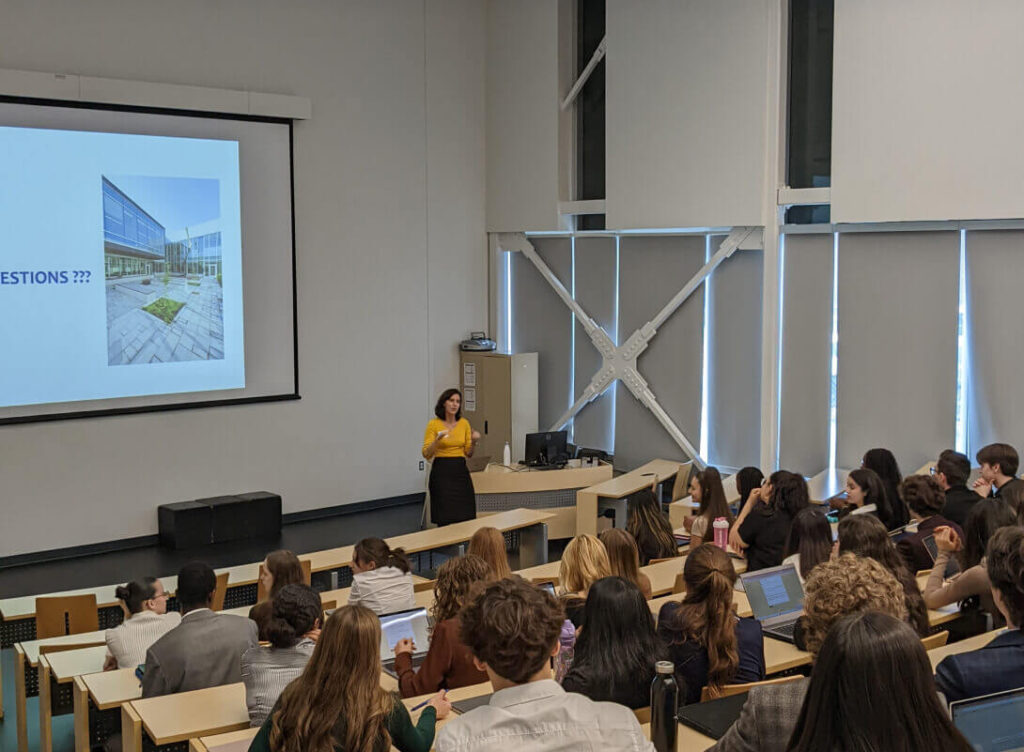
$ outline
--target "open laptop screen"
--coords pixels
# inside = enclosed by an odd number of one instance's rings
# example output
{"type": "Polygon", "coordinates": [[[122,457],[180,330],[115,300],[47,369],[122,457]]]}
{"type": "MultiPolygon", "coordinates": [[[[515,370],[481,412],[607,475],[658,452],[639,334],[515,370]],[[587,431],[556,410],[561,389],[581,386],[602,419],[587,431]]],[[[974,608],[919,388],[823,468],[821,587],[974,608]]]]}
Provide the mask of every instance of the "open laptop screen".
{"type": "Polygon", "coordinates": [[[1012,750],[1024,750],[1024,688],[953,703],[951,707],[952,718],[955,726],[962,732],[975,751],[982,752],[1004,752],[1012,750]]]}
{"type": "Polygon", "coordinates": [[[803,590],[795,567],[791,564],[745,574],[741,577],[747,597],[754,615],[759,621],[763,621],[799,612],[803,605],[803,590]]]}
{"type": "Polygon", "coordinates": [[[382,660],[394,659],[394,647],[400,640],[408,638],[414,641],[416,654],[425,653],[429,646],[428,621],[426,609],[422,608],[409,610],[380,616],[382,634],[380,647],[382,660]]]}

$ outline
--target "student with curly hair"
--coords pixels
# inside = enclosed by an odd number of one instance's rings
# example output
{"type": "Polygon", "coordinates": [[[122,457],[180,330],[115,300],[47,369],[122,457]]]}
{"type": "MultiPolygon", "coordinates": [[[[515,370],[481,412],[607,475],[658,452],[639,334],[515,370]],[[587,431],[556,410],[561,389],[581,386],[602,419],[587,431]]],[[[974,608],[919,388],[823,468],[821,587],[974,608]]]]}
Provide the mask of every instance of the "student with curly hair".
{"type": "Polygon", "coordinates": [[[451,689],[483,682],[488,679],[483,672],[475,667],[469,649],[459,639],[460,626],[459,613],[478,583],[483,584],[493,579],[493,572],[489,564],[481,558],[471,554],[447,560],[438,569],[432,613],[433,626],[429,650],[418,670],[412,667],[412,656],[415,646],[411,639],[400,639],[395,646],[395,671],[398,676],[400,693],[405,698],[445,689],[451,689]]]}
{"type": "MultiPolygon", "coordinates": [[[[902,620],[906,619],[906,608],[899,583],[889,571],[875,560],[847,554],[817,565],[806,582],[804,625],[807,649],[815,660],[830,628],[844,615],[868,611],[878,611],[902,620]]],[[[784,684],[764,686],[752,689],[738,719],[712,749],[724,752],[783,752],[787,748],[808,689],[808,678],[784,684]]]]}
{"type": "Polygon", "coordinates": [[[471,650],[477,667],[486,672],[495,691],[488,703],[454,719],[442,728],[434,745],[437,752],[508,752],[511,748],[539,752],[576,749],[609,752],[654,752],[633,712],[621,705],[594,701],[582,695],[567,692],[551,678],[551,658],[558,653],[560,632],[564,616],[556,598],[516,576],[491,583],[467,604],[461,614],[461,639],[471,650]]]}
{"type": "Polygon", "coordinates": [[[323,619],[320,595],[304,584],[289,584],[278,590],[273,602],[271,616],[264,628],[270,647],[257,646],[247,650],[241,657],[241,675],[246,688],[246,699],[251,726],[260,726],[266,719],[281,693],[291,681],[301,675],[315,647],[323,619]]]}
{"type": "Polygon", "coordinates": [[[903,559],[897,551],[883,524],[879,519],[869,515],[851,515],[840,521],[838,528],[838,550],[840,554],[849,553],[874,559],[888,569],[900,583],[911,624],[921,637],[929,635],[929,622],[926,605],[914,574],[909,571],[903,559]]]}
{"type": "Polygon", "coordinates": [[[1000,528],[990,539],[986,555],[986,566],[994,601],[1005,619],[1007,630],[981,649],[949,656],[939,663],[936,670],[936,683],[949,702],[999,692],[1018,687],[1024,674],[1024,549],[1024,529],[1016,526],[1000,528]]]}
{"type": "Polygon", "coordinates": [[[897,548],[912,573],[931,568],[935,562],[925,545],[925,539],[932,536],[939,527],[948,527],[955,531],[958,536],[963,537],[963,531],[960,525],[944,517],[941,512],[945,502],[945,495],[937,480],[929,475],[916,475],[905,478],[901,483],[900,490],[901,497],[908,508],[912,519],[917,525],[917,532],[902,537],[897,543],[897,548]]]}

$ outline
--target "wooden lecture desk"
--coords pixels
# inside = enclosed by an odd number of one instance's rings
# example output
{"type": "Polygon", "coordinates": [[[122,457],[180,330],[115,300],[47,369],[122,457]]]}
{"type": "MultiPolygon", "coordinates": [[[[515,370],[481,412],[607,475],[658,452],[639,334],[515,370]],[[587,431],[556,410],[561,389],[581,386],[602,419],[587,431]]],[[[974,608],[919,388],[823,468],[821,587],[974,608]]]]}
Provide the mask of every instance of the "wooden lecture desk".
{"type": "Polygon", "coordinates": [[[483,470],[471,474],[476,497],[477,518],[483,518],[513,506],[540,510],[553,514],[548,522],[548,534],[551,539],[572,538],[576,533],[576,503],[578,491],[611,479],[613,475],[612,466],[607,463],[591,466],[580,466],[580,460],[571,460],[566,469],[537,471],[520,464],[510,468],[493,462],[483,470]]]}
{"type": "Polygon", "coordinates": [[[986,646],[996,637],[1005,632],[1005,629],[997,629],[962,640],[955,643],[945,645],[928,651],[928,656],[933,672],[941,661],[948,656],[976,650],[986,646]]]}
{"type": "Polygon", "coordinates": [[[102,671],[106,652],[105,645],[93,647],[49,653],[40,655],[38,679],[39,685],[39,715],[40,733],[39,752],[52,752],[52,716],[66,714],[73,711],[73,681],[78,676],[102,671]],[[62,689],[71,690],[72,694],[68,696],[62,689]]]}
{"type": "MultiPolygon", "coordinates": [[[[429,530],[423,530],[386,539],[392,547],[403,546],[408,554],[448,548],[457,554],[480,527],[492,526],[504,532],[515,530],[520,531],[520,560],[530,566],[547,561],[547,522],[556,516],[539,510],[516,509],[429,530]]],[[[121,624],[122,614],[121,604],[114,598],[115,584],[98,587],[5,599],[0,601],[0,642],[4,647],[35,638],[35,597],[86,594],[96,594],[101,628],[109,628],[121,624]]],[[[259,562],[218,569],[217,573],[229,572],[228,588],[225,606],[231,608],[255,604],[259,562]]],[[[300,558],[310,560],[312,573],[330,581],[332,590],[338,587],[338,572],[351,564],[354,546],[350,545],[328,550],[299,554],[300,558]]],[[[176,588],[176,575],[159,577],[167,590],[172,593],[176,588]]]]}
{"type": "Polygon", "coordinates": [[[649,486],[656,480],[660,483],[673,478],[680,470],[682,462],[656,459],[632,471],[578,491],[576,495],[576,534],[597,534],[597,521],[599,513],[609,507],[615,511],[615,527],[625,528],[627,517],[627,497],[649,486]]]}
{"type": "Polygon", "coordinates": [[[122,721],[121,727],[123,752],[142,752],[144,735],[157,747],[184,742],[194,737],[217,734],[249,728],[249,718],[246,704],[244,683],[239,683],[163,696],[132,700],[121,705],[122,721]]]}
{"type": "Polygon", "coordinates": [[[112,671],[93,673],[76,677],[74,681],[75,752],[89,752],[92,742],[101,743],[110,735],[119,732],[121,719],[120,708],[123,704],[141,698],[141,684],[131,667],[112,671]],[[96,736],[92,732],[92,728],[103,729],[96,736]],[[99,716],[105,716],[104,721],[99,720],[99,716]]]}
{"type": "Polygon", "coordinates": [[[825,470],[807,480],[809,497],[811,502],[817,504],[825,504],[845,493],[845,486],[847,477],[850,471],[845,469],[836,468],[831,470],[825,470]]]}

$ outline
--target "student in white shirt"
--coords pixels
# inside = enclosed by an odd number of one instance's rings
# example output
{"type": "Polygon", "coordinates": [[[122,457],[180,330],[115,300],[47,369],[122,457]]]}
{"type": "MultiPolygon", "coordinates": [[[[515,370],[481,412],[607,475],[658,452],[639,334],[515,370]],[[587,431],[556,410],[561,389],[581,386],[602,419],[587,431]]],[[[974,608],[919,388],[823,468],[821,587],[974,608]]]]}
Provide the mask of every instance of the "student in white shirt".
{"type": "Polygon", "coordinates": [[[116,587],[115,595],[121,602],[126,615],[125,621],[117,627],[106,631],[105,638],[107,654],[103,670],[112,670],[120,668],[134,668],[145,661],[146,651],[158,639],[180,623],[180,613],[167,613],[167,602],[169,597],[160,581],[152,576],[116,587]]]}
{"type": "Polygon", "coordinates": [[[846,499],[837,498],[831,501],[829,505],[838,510],[841,518],[849,514],[871,514],[881,519],[884,523],[893,516],[890,502],[884,485],[880,477],[872,470],[865,468],[858,468],[848,474],[846,485],[846,499]]]}
{"type": "Polygon", "coordinates": [[[352,561],[353,581],[348,602],[351,605],[362,605],[380,615],[416,608],[410,562],[402,548],[391,549],[386,542],[379,538],[365,538],[356,544],[352,561]]]}
{"type": "Polygon", "coordinates": [[[646,739],[633,711],[619,704],[593,701],[583,695],[567,692],[552,679],[550,661],[559,652],[559,637],[564,615],[555,597],[515,576],[491,583],[461,611],[460,639],[471,649],[476,667],[486,672],[495,691],[488,703],[452,720],[440,730],[435,743],[436,752],[547,752],[573,749],[585,752],[653,752],[654,746],[646,739]]]}

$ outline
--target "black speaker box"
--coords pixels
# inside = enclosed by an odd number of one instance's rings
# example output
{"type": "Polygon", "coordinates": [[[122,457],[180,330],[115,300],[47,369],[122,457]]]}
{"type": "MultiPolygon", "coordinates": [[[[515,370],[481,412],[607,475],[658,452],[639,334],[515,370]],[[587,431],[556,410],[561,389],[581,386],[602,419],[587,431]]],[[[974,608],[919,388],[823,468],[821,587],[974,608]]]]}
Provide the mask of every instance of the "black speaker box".
{"type": "Polygon", "coordinates": [[[212,511],[210,506],[199,501],[186,501],[162,505],[158,506],[158,528],[161,545],[175,550],[209,544],[211,540],[212,526],[212,511]]]}
{"type": "Polygon", "coordinates": [[[208,504],[212,512],[212,539],[214,543],[255,538],[276,538],[281,534],[282,502],[280,495],[267,492],[251,492],[232,496],[217,497],[199,500],[199,502],[208,504]]]}

